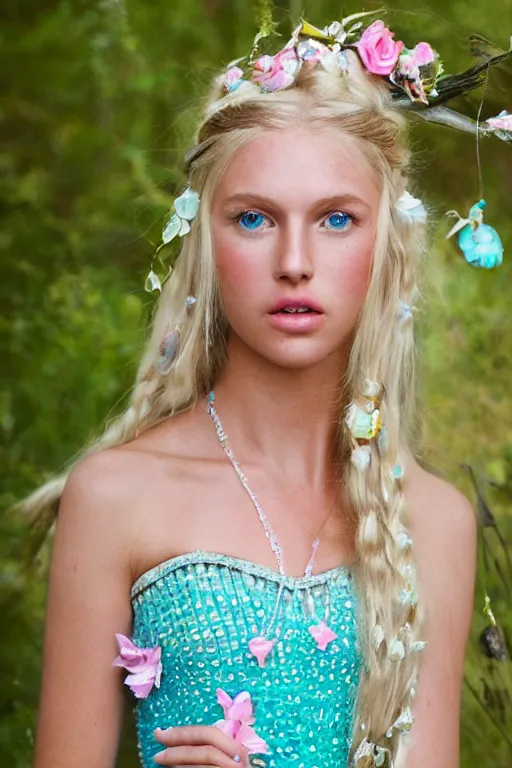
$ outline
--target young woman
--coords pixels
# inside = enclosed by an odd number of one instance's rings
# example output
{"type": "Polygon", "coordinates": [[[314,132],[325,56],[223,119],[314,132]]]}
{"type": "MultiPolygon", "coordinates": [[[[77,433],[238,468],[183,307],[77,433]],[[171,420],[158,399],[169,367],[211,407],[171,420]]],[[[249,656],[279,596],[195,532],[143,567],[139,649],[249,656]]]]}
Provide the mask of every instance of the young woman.
{"type": "Polygon", "coordinates": [[[35,495],[28,506],[38,511],[60,502],[49,588],[43,683],[35,768],[107,768],[115,763],[121,723],[123,674],[136,697],[141,765],[180,766],[266,765],[270,768],[372,767],[400,763],[410,768],[456,768],[459,763],[459,702],[464,652],[472,608],[476,537],[472,506],[455,488],[421,468],[413,456],[414,369],[413,312],[424,233],[424,208],[407,193],[407,155],[403,115],[392,103],[389,86],[369,58],[399,59],[390,35],[385,54],[362,43],[346,51],[330,27],[321,43],[302,29],[278,56],[258,58],[245,73],[234,65],[217,81],[189,161],[189,190],[177,200],[166,238],[180,230],[184,242],[176,267],[164,285],[129,409],[70,472],[35,495]]]}

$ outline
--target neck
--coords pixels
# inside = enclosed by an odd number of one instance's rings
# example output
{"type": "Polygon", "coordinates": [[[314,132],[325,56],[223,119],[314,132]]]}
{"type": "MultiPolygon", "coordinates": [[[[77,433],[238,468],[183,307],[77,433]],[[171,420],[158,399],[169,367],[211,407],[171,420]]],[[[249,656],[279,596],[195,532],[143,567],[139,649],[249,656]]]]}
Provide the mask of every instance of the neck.
{"type": "Polygon", "coordinates": [[[334,442],[338,426],[340,402],[340,382],[346,370],[347,354],[339,352],[330,356],[317,365],[302,369],[285,368],[275,365],[252,352],[238,338],[230,338],[228,345],[228,361],[215,385],[216,407],[235,453],[242,460],[249,460],[256,455],[266,465],[279,468],[279,473],[292,482],[300,477],[302,481],[314,487],[325,487],[326,482],[334,477],[332,462],[334,442]]]}

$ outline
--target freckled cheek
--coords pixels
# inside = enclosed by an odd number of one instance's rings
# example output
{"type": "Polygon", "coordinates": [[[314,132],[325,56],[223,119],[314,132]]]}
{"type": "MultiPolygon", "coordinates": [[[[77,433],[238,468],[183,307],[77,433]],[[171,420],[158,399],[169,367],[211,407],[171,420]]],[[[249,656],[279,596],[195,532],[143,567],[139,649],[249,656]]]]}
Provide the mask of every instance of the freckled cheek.
{"type": "Polygon", "coordinates": [[[371,274],[374,241],[374,237],[369,235],[350,241],[338,256],[336,274],[333,278],[345,297],[362,306],[367,292],[371,274]]]}
{"type": "Polygon", "coordinates": [[[247,295],[250,290],[253,294],[262,276],[261,272],[262,260],[255,251],[254,244],[249,243],[246,245],[237,238],[219,236],[214,239],[215,259],[224,299],[227,303],[247,295]]]}

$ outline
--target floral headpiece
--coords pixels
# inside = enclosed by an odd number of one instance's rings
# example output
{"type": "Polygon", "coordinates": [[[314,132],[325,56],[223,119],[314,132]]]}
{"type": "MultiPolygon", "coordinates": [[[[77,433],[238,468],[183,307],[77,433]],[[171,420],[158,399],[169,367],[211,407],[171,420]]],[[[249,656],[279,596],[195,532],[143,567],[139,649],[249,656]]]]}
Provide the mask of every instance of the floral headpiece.
{"type": "MultiPolygon", "coordinates": [[[[483,38],[476,36],[470,37],[472,54],[480,59],[479,63],[456,75],[446,75],[439,54],[426,42],[418,42],[413,49],[394,39],[394,34],[380,19],[365,27],[364,20],[376,12],[355,13],[320,30],[302,19],[285,46],[274,55],[257,55],[260,40],[273,32],[273,24],[256,36],[251,53],[230,63],[217,81],[227,95],[243,89],[251,83],[259,86],[262,92],[277,91],[292,87],[303,65],[318,66],[335,75],[351,76],[347,51],[355,52],[368,73],[382,78],[390,88],[393,103],[397,108],[410,110],[427,121],[441,123],[479,136],[492,134],[505,141],[512,140],[512,114],[505,110],[481,123],[444,106],[446,102],[483,84],[490,68],[512,55],[512,46],[508,51],[498,49],[483,38]]],[[[503,246],[496,230],[483,222],[484,199],[471,206],[466,219],[454,211],[448,212],[459,220],[446,237],[458,234],[458,243],[466,261],[473,266],[491,268],[502,264],[503,246]]],[[[147,291],[161,291],[163,283],[170,275],[171,269],[163,264],[161,252],[174,238],[186,235],[199,209],[199,194],[188,187],[174,202],[174,209],[164,227],[161,244],[155,253],[145,285],[147,291]],[[160,264],[159,274],[156,270],[155,260],[160,264]]],[[[405,191],[397,203],[398,213],[409,221],[426,221],[426,212],[421,202],[405,191]]]]}
{"type": "Polygon", "coordinates": [[[304,64],[318,64],[328,71],[342,75],[348,72],[347,49],[356,52],[366,70],[371,74],[382,77],[389,85],[395,106],[413,110],[429,121],[441,123],[474,133],[493,134],[504,140],[512,140],[512,115],[505,111],[481,125],[467,117],[443,106],[448,101],[483,84],[489,69],[511,55],[512,49],[491,53],[491,49],[498,50],[483,38],[476,36],[470,37],[472,54],[482,61],[457,75],[446,75],[439,54],[425,41],[410,49],[401,41],[395,41],[393,34],[380,19],[365,28],[363,20],[376,12],[355,13],[320,30],[302,19],[284,48],[274,55],[254,56],[261,35],[257,36],[251,55],[232,61],[218,80],[227,92],[235,91],[250,80],[266,92],[290,88],[304,64]]]}

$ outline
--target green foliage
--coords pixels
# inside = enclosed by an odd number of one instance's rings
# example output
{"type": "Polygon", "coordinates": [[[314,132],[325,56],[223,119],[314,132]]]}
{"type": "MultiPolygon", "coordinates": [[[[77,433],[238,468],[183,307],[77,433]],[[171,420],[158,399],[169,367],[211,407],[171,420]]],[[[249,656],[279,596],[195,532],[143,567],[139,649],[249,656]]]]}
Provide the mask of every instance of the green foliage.
{"type": "MultiPolygon", "coordinates": [[[[1,130],[0,156],[2,225],[0,232],[0,354],[7,363],[0,372],[0,459],[3,477],[0,503],[4,509],[63,467],[125,402],[140,355],[151,300],[141,287],[171,199],[184,183],[182,155],[191,142],[198,113],[210,79],[227,62],[249,51],[259,24],[271,25],[263,2],[242,0],[86,0],[55,0],[50,4],[28,0],[3,7],[0,26],[1,130]]],[[[512,338],[509,290],[511,280],[512,224],[508,215],[512,152],[497,140],[482,141],[481,154],[489,223],[498,227],[505,245],[505,264],[491,273],[466,268],[452,241],[442,241],[449,224],[442,219],[444,210],[456,208],[463,214],[479,196],[474,138],[423,124],[413,127],[411,137],[418,156],[415,185],[439,222],[432,234],[435,247],[425,261],[425,302],[420,304],[420,346],[425,427],[422,441],[426,460],[471,496],[472,490],[460,464],[467,463],[495,485],[484,487],[508,541],[512,538],[510,504],[512,489],[512,418],[508,406],[512,338]]],[[[25,522],[5,514],[0,519],[0,607],[3,623],[0,663],[0,764],[21,768],[30,766],[38,698],[47,560],[24,565],[32,536],[25,522]]],[[[426,38],[441,53],[447,73],[460,71],[470,63],[466,35],[476,31],[506,48],[510,31],[503,23],[512,17],[512,0],[473,5],[432,1],[419,4],[398,0],[387,17],[398,38],[410,43],[426,38]]],[[[463,705],[463,767],[504,768],[511,763],[512,751],[498,732],[511,723],[509,713],[494,726],[466,687],[463,705]]],[[[340,16],[340,3],[328,0],[291,1],[273,12],[283,39],[300,13],[319,26],[340,16]]],[[[487,117],[510,105],[510,65],[491,75],[482,117],[487,117]]],[[[482,677],[510,675],[510,662],[490,669],[472,641],[468,653],[467,680],[482,692],[482,677]]],[[[497,617],[511,629],[510,600],[493,568],[488,585],[497,617]]],[[[126,768],[137,764],[130,724],[118,763],[126,768]]],[[[483,585],[479,582],[473,636],[483,628],[483,585]]],[[[462,109],[476,117],[479,94],[459,102],[462,109]]],[[[361,10],[351,1],[344,14],[361,10]]]]}

